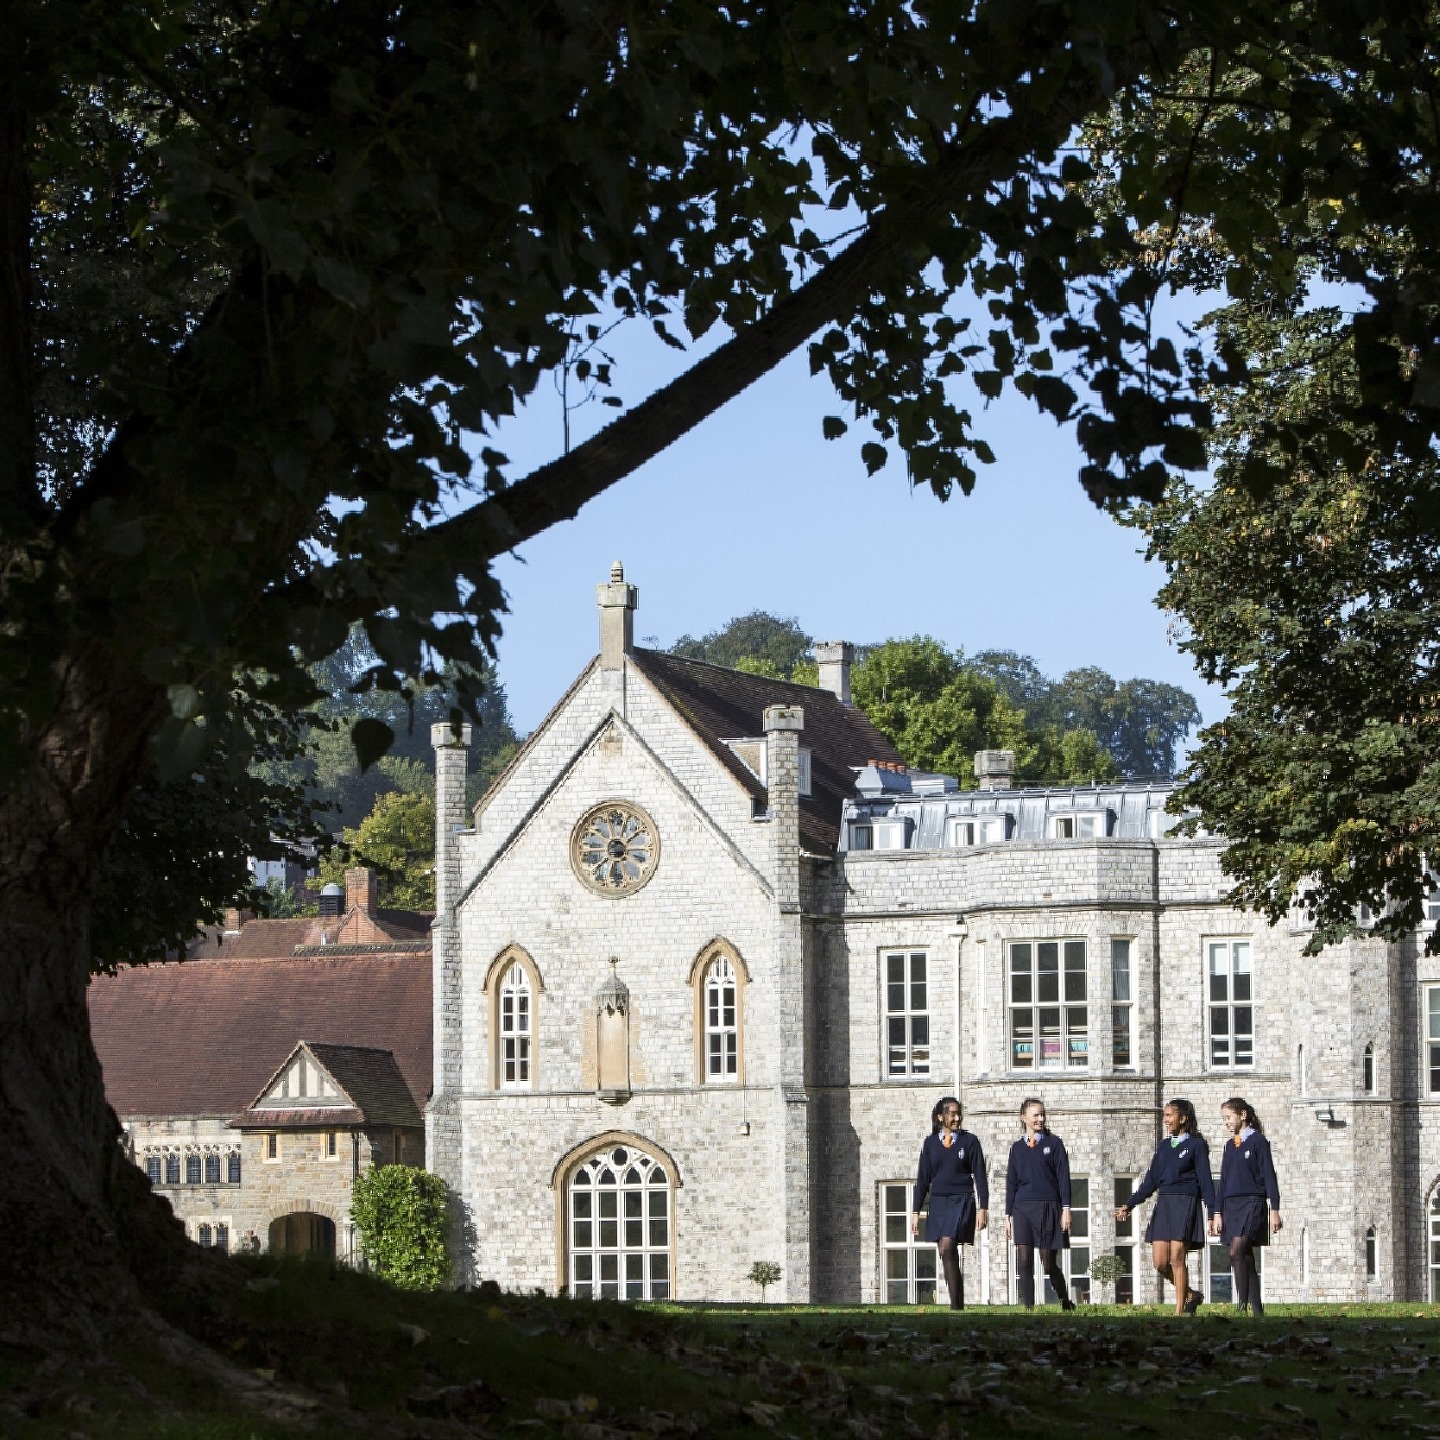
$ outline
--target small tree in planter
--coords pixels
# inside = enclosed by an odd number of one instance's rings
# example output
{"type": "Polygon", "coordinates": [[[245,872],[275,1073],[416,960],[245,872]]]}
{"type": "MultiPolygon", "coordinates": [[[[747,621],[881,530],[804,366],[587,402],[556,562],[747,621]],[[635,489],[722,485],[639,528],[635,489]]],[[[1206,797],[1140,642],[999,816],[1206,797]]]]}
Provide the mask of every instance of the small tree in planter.
{"type": "Polygon", "coordinates": [[[1093,1258],[1090,1267],[1090,1275],[1093,1282],[1103,1285],[1113,1285],[1126,1274],[1124,1263],[1114,1253],[1093,1258]]]}
{"type": "Polygon", "coordinates": [[[755,1261],[747,1278],[761,1288],[761,1304],[765,1304],[766,1294],[769,1286],[778,1283],[782,1275],[781,1267],[778,1263],[765,1261],[755,1261]]]}

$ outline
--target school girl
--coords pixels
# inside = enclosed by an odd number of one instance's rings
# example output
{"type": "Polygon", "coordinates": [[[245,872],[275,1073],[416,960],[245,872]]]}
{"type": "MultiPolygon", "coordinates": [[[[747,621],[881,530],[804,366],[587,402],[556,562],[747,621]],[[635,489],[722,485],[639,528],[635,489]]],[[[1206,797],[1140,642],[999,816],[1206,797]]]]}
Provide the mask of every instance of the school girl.
{"type": "Polygon", "coordinates": [[[1200,1134],[1192,1102],[1179,1098],[1164,1106],[1163,1123],[1166,1132],[1143,1179],[1133,1192],[1127,1205],[1114,1210],[1115,1218],[1123,1221],[1154,1192],[1160,1192],[1144,1237],[1151,1242],[1153,1264],[1159,1273],[1172,1279],[1175,1288],[1176,1314],[1194,1315],[1204,1297],[1189,1287],[1186,1257],[1189,1251],[1202,1248],[1205,1242],[1205,1225],[1201,1205],[1213,1216],[1218,1209],[1211,1173],[1208,1146],[1200,1134]]]}
{"type": "Polygon", "coordinates": [[[1019,1300],[1026,1309],[1034,1306],[1034,1257],[1038,1249],[1043,1274],[1049,1279],[1064,1311],[1075,1309],[1058,1260],[1058,1251],[1068,1249],[1071,1223],[1071,1182],[1068,1158],[1064,1143],[1047,1129],[1044,1101],[1026,1098],[1020,1107],[1022,1135],[1011,1147],[1007,1169],[1006,1196],[1006,1234],[1015,1246],[1019,1300]]]}
{"type": "Polygon", "coordinates": [[[1237,1307],[1242,1311],[1247,1309],[1258,1318],[1264,1314],[1254,1248],[1268,1245],[1270,1233],[1282,1229],[1279,1190],[1271,1149],[1253,1107],[1240,1096],[1224,1101],[1220,1116],[1231,1138],[1224,1147],[1218,1191],[1219,1211],[1211,1216],[1211,1234],[1220,1237],[1227,1246],[1231,1261],[1237,1307]]]}
{"type": "Polygon", "coordinates": [[[925,1239],[936,1243],[952,1310],[964,1309],[964,1292],[958,1245],[973,1245],[977,1229],[984,1230],[988,1222],[988,1184],[984,1155],[979,1138],[961,1128],[963,1112],[958,1098],[946,1095],[932,1109],[932,1133],[922,1144],[913,1196],[911,1231],[918,1238],[919,1218],[930,1196],[925,1239]]]}

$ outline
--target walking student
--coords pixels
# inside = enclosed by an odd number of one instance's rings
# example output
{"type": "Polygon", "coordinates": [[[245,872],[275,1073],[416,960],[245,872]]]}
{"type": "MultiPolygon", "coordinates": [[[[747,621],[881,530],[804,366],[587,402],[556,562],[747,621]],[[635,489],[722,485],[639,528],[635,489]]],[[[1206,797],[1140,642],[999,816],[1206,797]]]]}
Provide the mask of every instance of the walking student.
{"type": "Polygon", "coordinates": [[[1006,1234],[1014,1243],[1020,1303],[1027,1308],[1034,1308],[1034,1259],[1038,1249],[1042,1273],[1048,1278],[1065,1312],[1075,1308],[1058,1261],[1058,1251],[1068,1249],[1071,1223],[1071,1182],[1068,1158],[1063,1142],[1047,1129],[1045,1104],[1037,1098],[1026,1098],[1020,1107],[1022,1135],[1011,1147],[1007,1170],[1006,1193],[1006,1234]]]}
{"type": "Polygon", "coordinates": [[[1199,1132],[1194,1107],[1190,1100],[1176,1099],[1164,1106],[1163,1123],[1166,1132],[1144,1177],[1134,1190],[1127,1205],[1114,1210],[1116,1220],[1127,1220],[1133,1210],[1153,1193],[1160,1192],[1144,1237],[1151,1242],[1154,1269],[1174,1282],[1177,1314],[1195,1315],[1204,1297],[1189,1286],[1186,1258],[1189,1251],[1202,1248],[1205,1242],[1205,1222],[1201,1205],[1214,1217],[1218,1209],[1211,1173],[1208,1146],[1199,1132]]]}
{"type": "Polygon", "coordinates": [[[1260,1318],[1264,1314],[1254,1249],[1268,1245],[1270,1234],[1283,1228],[1278,1184],[1270,1146],[1254,1108],[1242,1097],[1233,1097],[1222,1104],[1220,1117],[1231,1137],[1223,1152],[1218,1192],[1219,1210],[1211,1218],[1211,1234],[1221,1238],[1229,1250],[1237,1308],[1260,1318]]]}
{"type": "Polygon", "coordinates": [[[964,1309],[964,1285],[958,1246],[974,1244],[976,1231],[985,1229],[988,1222],[988,1183],[982,1146],[977,1136],[961,1128],[963,1112],[958,1098],[946,1095],[932,1108],[932,1132],[922,1145],[913,1195],[911,1233],[918,1238],[919,1219],[929,1197],[925,1239],[936,1243],[952,1310],[964,1309]]]}

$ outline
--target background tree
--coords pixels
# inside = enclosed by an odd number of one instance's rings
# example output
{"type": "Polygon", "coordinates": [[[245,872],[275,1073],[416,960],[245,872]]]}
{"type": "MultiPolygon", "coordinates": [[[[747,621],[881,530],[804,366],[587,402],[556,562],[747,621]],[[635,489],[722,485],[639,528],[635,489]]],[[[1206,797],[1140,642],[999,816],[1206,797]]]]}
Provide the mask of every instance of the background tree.
{"type": "Polygon", "coordinates": [[[669,649],[670,653],[731,668],[745,668],[754,673],[785,679],[791,678],[796,666],[809,660],[814,642],[793,617],[780,617],[758,610],[731,620],[724,626],[698,640],[688,635],[681,636],[669,649]]]}
{"type": "Polygon", "coordinates": [[[370,813],[355,827],[344,830],[340,846],[321,861],[320,881],[343,883],[345,870],[352,865],[362,865],[375,870],[380,904],[415,911],[435,911],[434,845],[436,817],[433,789],[429,792],[409,793],[397,790],[379,795],[370,813]]]}

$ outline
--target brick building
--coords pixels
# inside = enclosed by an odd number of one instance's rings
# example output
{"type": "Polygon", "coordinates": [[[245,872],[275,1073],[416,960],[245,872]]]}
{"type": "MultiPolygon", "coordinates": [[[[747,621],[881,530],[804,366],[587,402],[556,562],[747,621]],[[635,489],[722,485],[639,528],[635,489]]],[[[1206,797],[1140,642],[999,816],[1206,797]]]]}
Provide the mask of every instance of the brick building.
{"type": "Polygon", "coordinates": [[[91,1027],[109,1098],[121,1120],[127,1150],[200,1245],[356,1256],[348,1199],[355,1175],[377,1163],[424,1164],[423,1110],[432,1071],[430,917],[377,907],[373,873],[350,872],[343,901],[318,919],[248,920],[235,914],[185,962],[136,967],[93,979],[89,991],[91,1027]]]}
{"type": "MultiPolygon", "coordinates": [[[[508,1286],[636,1296],[746,1299],[754,1260],[779,1261],[785,1300],[916,1300],[934,1292],[934,1248],[908,1241],[908,1185],[933,1100],[957,1092],[988,1153],[1000,1219],[1004,1163],[1022,1096],[1040,1094],[1069,1146],[1078,1183],[1071,1279],[1085,1293],[1091,1256],[1114,1251],[1132,1268],[1121,1295],[1156,1295],[1137,1224],[1118,1234],[1110,1211],[1150,1160],[1165,1098],[1188,1094],[1217,1142],[1219,1101],[1237,1091],[1253,1099],[1273,1136],[1288,1225],[1264,1259],[1264,1290],[1275,1301],[1413,1298],[1438,1293],[1440,1136],[1432,1116],[1440,1091],[1440,966],[1405,946],[1358,940],[1305,959],[1302,925],[1274,927],[1228,906],[1216,840],[1173,838],[1165,785],[1014,791],[1005,752],[977,756],[978,790],[960,790],[952,777],[915,775],[849,701],[850,646],[819,646],[820,689],[767,680],[634,646],[635,591],[618,567],[599,589],[601,649],[473,812],[464,813],[465,742],[437,726],[438,909],[434,953],[434,1093],[427,1114],[429,1163],[459,1195],[468,1271],[508,1286]]],[[[971,1299],[1010,1299],[1014,1269],[999,1224],[966,1259],[971,1299]]],[[[1214,1300],[1229,1293],[1223,1250],[1199,1256],[1200,1278],[1214,1300]]]]}

